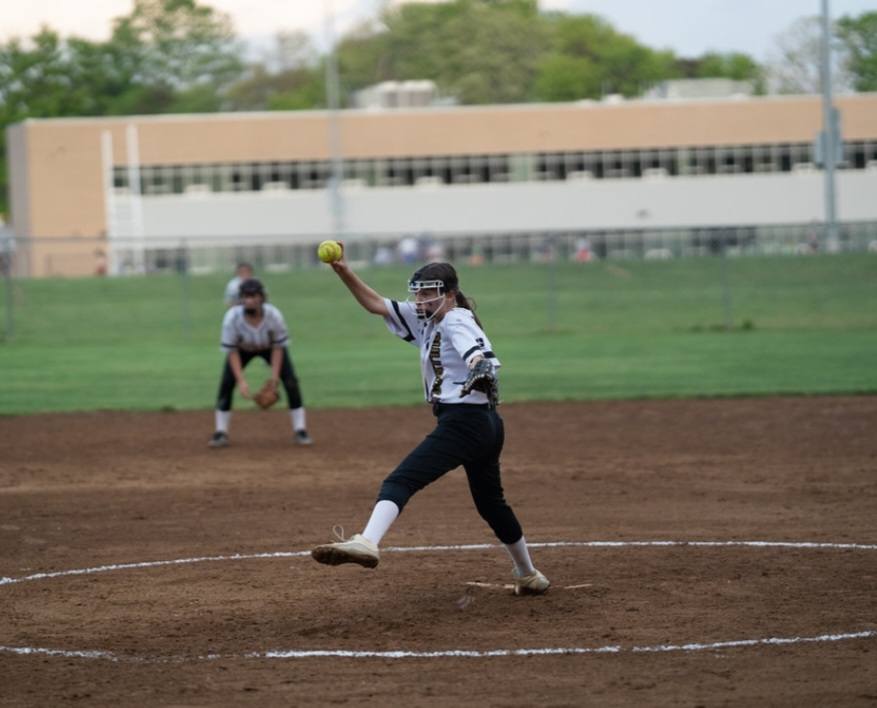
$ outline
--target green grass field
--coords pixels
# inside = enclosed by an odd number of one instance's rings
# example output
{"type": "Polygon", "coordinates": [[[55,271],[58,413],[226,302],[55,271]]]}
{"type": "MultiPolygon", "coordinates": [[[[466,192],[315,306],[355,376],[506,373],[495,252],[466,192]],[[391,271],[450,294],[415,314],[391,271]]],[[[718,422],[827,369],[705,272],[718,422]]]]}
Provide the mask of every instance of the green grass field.
{"type": "MultiPolygon", "coordinates": [[[[480,316],[502,362],[501,394],[504,401],[724,396],[788,394],[799,395],[877,393],[877,256],[870,254],[728,259],[724,278],[721,258],[655,261],[506,265],[459,268],[462,290],[477,301],[480,316]]],[[[218,349],[226,276],[185,277],[162,275],[139,278],[24,280],[7,284],[0,280],[0,313],[14,313],[0,321],[0,415],[104,409],[123,410],[212,409],[223,359],[218,349]]],[[[291,350],[308,408],[410,405],[421,401],[417,352],[388,333],[381,320],[362,311],[328,267],[264,276],[271,301],[282,309],[293,336],[291,350]]],[[[383,294],[403,300],[409,268],[387,267],[360,270],[361,277],[383,294]]],[[[248,381],[259,384],[267,371],[258,360],[247,369],[248,381]]]]}

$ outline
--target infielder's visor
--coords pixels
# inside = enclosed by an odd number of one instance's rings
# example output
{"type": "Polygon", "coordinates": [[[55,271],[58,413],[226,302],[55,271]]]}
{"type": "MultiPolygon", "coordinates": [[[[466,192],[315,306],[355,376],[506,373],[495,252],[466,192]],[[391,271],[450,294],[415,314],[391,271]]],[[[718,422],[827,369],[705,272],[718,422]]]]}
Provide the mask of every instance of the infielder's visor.
{"type": "Polygon", "coordinates": [[[265,291],[264,286],[259,279],[254,278],[243,281],[239,287],[239,292],[240,296],[249,295],[258,295],[265,297],[265,291]]]}

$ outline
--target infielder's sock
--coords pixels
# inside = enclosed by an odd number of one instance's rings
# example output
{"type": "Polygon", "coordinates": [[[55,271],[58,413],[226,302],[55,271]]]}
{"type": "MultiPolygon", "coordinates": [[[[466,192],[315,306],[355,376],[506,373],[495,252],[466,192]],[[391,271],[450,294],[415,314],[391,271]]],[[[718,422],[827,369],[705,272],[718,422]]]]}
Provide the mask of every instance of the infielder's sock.
{"type": "Polygon", "coordinates": [[[226,433],[228,432],[230,421],[231,411],[226,411],[216,410],[215,413],[216,431],[226,433]]]}
{"type": "Polygon", "coordinates": [[[513,544],[504,544],[506,549],[514,563],[515,567],[515,575],[518,577],[524,577],[533,573],[535,569],[530,558],[528,549],[525,538],[522,536],[520,540],[513,544]]]}
{"type": "Polygon", "coordinates": [[[399,509],[395,502],[388,500],[379,500],[375,506],[368,523],[362,535],[378,546],[383,537],[399,515],[399,509]]]}
{"type": "Polygon", "coordinates": [[[307,426],[306,427],[305,409],[302,407],[291,409],[290,413],[292,425],[294,431],[306,430],[307,426]]]}

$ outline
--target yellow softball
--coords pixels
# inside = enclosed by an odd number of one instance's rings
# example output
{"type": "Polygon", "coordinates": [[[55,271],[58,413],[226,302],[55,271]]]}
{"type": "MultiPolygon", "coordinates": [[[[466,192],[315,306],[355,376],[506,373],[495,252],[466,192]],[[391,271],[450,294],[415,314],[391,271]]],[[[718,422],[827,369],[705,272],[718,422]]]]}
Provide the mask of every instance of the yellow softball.
{"type": "Polygon", "coordinates": [[[338,261],[342,256],[342,248],[339,243],[333,240],[326,240],[319,245],[317,250],[318,258],[325,263],[332,263],[338,261]]]}

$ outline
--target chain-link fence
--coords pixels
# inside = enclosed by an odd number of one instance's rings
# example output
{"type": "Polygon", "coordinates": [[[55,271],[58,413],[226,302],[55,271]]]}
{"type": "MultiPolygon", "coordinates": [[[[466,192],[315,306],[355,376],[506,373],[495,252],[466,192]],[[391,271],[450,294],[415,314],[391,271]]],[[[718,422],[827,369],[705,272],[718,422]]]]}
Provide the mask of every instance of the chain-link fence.
{"type": "MultiPolygon", "coordinates": [[[[815,223],[777,226],[754,225],[725,228],[599,230],[453,234],[428,233],[398,237],[364,233],[347,233],[337,237],[345,242],[348,260],[370,265],[409,264],[433,260],[446,260],[456,263],[492,263],[681,258],[719,255],[735,256],[877,251],[877,221],[838,224],[836,240],[828,241],[823,224],[815,223]]],[[[185,271],[192,275],[232,272],[237,262],[248,261],[264,272],[281,272],[320,266],[315,249],[322,237],[297,237],[288,239],[252,235],[233,238],[92,239],[78,237],[14,238],[8,228],[0,239],[0,272],[8,278],[28,278],[37,273],[54,277],[97,275],[121,276],[185,271]]]]}

